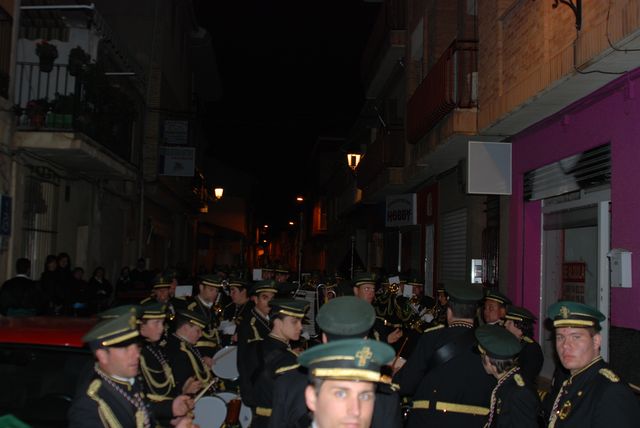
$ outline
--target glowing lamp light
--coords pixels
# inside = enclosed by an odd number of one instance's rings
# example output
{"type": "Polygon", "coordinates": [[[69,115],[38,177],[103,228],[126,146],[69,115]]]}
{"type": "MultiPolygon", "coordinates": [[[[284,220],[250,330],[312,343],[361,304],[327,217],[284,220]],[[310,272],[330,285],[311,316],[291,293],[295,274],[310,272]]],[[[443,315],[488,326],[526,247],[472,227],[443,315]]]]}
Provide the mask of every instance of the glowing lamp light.
{"type": "Polygon", "coordinates": [[[216,187],[218,188],[214,188],[214,195],[216,200],[218,200],[222,198],[224,191],[224,189],[220,187],[216,187]]]}
{"type": "Polygon", "coordinates": [[[361,159],[362,154],[356,153],[348,153],[347,156],[348,166],[354,171],[355,171],[361,159]]]}

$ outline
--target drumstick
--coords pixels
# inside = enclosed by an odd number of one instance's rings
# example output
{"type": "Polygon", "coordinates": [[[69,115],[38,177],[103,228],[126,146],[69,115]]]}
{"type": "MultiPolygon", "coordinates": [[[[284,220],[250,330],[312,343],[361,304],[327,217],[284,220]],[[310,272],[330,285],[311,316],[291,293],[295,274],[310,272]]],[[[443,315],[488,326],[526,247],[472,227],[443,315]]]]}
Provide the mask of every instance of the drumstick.
{"type": "Polygon", "coordinates": [[[217,377],[214,377],[209,384],[206,385],[194,398],[194,405],[203,395],[204,397],[205,392],[208,391],[218,379],[217,377]]]}
{"type": "Polygon", "coordinates": [[[391,367],[393,368],[395,365],[408,340],[408,336],[407,338],[406,336],[402,344],[393,361],[392,362],[391,367]]]}
{"type": "Polygon", "coordinates": [[[223,353],[216,358],[213,359],[214,362],[216,362],[222,358],[229,354],[235,350],[234,348],[230,348],[229,350],[223,353]]]}

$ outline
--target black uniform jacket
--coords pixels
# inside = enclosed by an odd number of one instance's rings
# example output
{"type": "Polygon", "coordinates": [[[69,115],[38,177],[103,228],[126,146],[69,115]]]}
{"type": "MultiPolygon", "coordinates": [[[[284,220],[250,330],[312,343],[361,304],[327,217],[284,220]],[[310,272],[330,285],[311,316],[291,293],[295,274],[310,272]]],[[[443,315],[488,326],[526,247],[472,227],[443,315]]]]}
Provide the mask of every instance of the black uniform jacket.
{"type": "Polygon", "coordinates": [[[522,341],[523,347],[518,357],[518,361],[521,374],[529,386],[537,385],[537,378],[543,365],[544,357],[542,350],[539,344],[529,337],[523,336],[522,341]]]}
{"type": "Polygon", "coordinates": [[[269,418],[261,415],[260,409],[264,409],[268,412],[271,412],[274,385],[278,370],[287,367],[296,366],[297,356],[290,348],[288,343],[281,339],[272,335],[268,335],[265,339],[261,341],[257,349],[261,363],[254,376],[255,380],[254,389],[254,393],[256,405],[256,417],[252,422],[252,428],[268,427],[269,418]]]}
{"type": "MultiPolygon", "coordinates": [[[[242,305],[237,305],[232,302],[225,306],[222,315],[222,319],[226,321],[230,321],[236,324],[236,335],[238,332],[239,326],[243,319],[247,318],[251,312],[252,305],[252,301],[248,301],[242,305]]],[[[221,332],[221,336],[222,346],[234,345],[231,339],[233,335],[228,335],[221,332]]]]}
{"type": "Polygon", "coordinates": [[[270,330],[269,325],[269,321],[261,316],[253,307],[248,317],[242,320],[238,328],[237,361],[237,366],[239,374],[239,378],[240,392],[243,403],[250,407],[255,407],[255,400],[253,397],[253,383],[251,377],[256,371],[260,365],[261,361],[259,360],[256,348],[258,343],[269,334],[270,330]]]}
{"type": "Polygon", "coordinates": [[[175,382],[175,387],[177,391],[182,391],[184,384],[188,378],[194,376],[202,382],[203,386],[207,385],[214,378],[210,368],[206,366],[198,350],[192,345],[186,341],[181,339],[174,334],[169,334],[165,348],[167,358],[170,364],[175,382]]]}
{"type": "Polygon", "coordinates": [[[200,313],[207,320],[207,324],[203,330],[202,336],[196,344],[196,347],[203,357],[213,357],[216,352],[220,349],[220,340],[219,333],[217,329],[219,325],[219,316],[222,315],[217,313],[217,309],[215,305],[209,307],[203,303],[201,299],[197,296],[188,300],[186,304],[187,309],[200,313]]]}
{"type": "Polygon", "coordinates": [[[136,382],[132,385],[113,379],[112,382],[118,386],[122,392],[118,391],[94,372],[91,376],[86,377],[82,380],[69,411],[69,428],[110,428],[118,424],[123,428],[156,428],[156,422],[146,400],[142,398],[142,406],[148,417],[149,426],[136,423],[136,413],[137,409],[126,397],[133,399],[136,393],[143,395],[140,383],[136,382]]]}
{"type": "Polygon", "coordinates": [[[420,339],[415,349],[404,366],[394,377],[394,383],[400,384],[400,395],[412,397],[413,407],[409,415],[408,428],[428,426],[458,427],[465,428],[482,427],[487,419],[491,392],[496,383],[495,378],[487,374],[482,365],[480,356],[475,346],[471,343],[445,363],[431,366],[431,361],[438,349],[464,334],[468,337],[473,334],[471,324],[454,322],[448,327],[439,326],[427,329],[420,339]]]}
{"type": "Polygon", "coordinates": [[[154,343],[147,343],[141,348],[140,363],[140,376],[146,396],[149,401],[156,420],[164,426],[170,426],[170,421],[173,417],[172,410],[172,402],[175,397],[181,394],[175,388],[175,383],[171,369],[162,347],[154,343]]]}
{"type": "Polygon", "coordinates": [[[538,416],[540,409],[540,403],[537,394],[521,375],[519,368],[505,374],[504,378],[500,379],[492,394],[491,401],[491,411],[489,417],[490,423],[487,428],[538,428],[538,416]]]}
{"type": "Polygon", "coordinates": [[[571,376],[562,383],[556,382],[557,389],[549,393],[549,399],[556,405],[552,407],[551,413],[546,415],[549,428],[625,428],[638,427],[640,423],[640,405],[630,389],[608,366],[599,356],[590,365],[571,376]]]}

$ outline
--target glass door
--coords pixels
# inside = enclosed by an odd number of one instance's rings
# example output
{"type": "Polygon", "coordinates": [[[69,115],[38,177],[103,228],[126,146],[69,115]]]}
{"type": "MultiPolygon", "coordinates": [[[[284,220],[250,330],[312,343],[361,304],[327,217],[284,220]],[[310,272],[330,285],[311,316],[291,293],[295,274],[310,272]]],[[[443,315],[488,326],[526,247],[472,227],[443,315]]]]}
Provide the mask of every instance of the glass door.
{"type": "MultiPolygon", "coordinates": [[[[610,246],[609,237],[610,226],[608,192],[598,192],[593,195],[568,202],[549,204],[545,203],[543,210],[543,240],[542,245],[543,261],[541,283],[541,297],[540,320],[546,320],[546,307],[559,300],[569,300],[581,302],[597,308],[609,318],[609,278],[607,254],[610,246]]],[[[545,361],[541,375],[551,379],[557,358],[551,331],[540,322],[539,339],[545,355],[545,361]]],[[[608,320],[603,324],[602,335],[603,339],[601,353],[606,360],[608,356],[608,320]]]]}

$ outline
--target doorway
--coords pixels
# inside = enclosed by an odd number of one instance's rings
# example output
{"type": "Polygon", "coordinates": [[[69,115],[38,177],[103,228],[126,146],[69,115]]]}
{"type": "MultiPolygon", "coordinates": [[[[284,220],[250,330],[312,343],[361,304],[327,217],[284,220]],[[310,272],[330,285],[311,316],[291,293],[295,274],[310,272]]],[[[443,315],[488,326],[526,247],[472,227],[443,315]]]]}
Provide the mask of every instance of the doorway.
{"type": "MultiPolygon", "coordinates": [[[[546,320],[546,307],[559,300],[569,300],[578,301],[595,307],[608,318],[602,324],[602,342],[601,355],[608,361],[609,313],[609,302],[610,292],[608,260],[607,256],[610,246],[610,191],[608,190],[586,193],[582,191],[556,198],[544,199],[543,206],[542,263],[540,320],[546,320]]],[[[555,352],[554,337],[541,321],[538,340],[543,349],[545,360],[541,376],[551,379],[557,359],[555,352]]]]}

